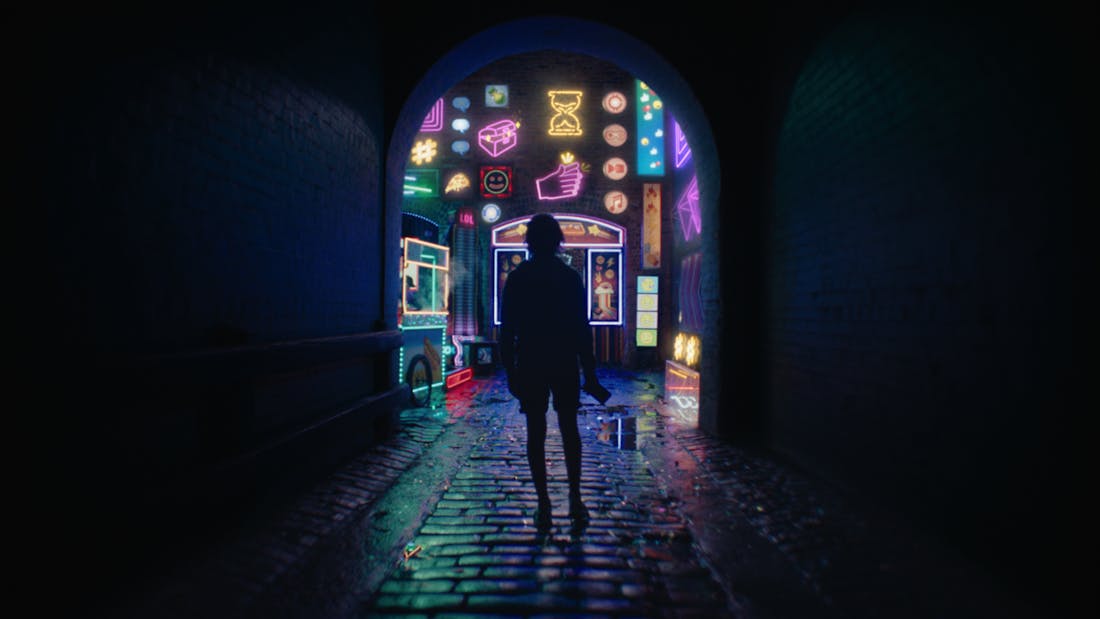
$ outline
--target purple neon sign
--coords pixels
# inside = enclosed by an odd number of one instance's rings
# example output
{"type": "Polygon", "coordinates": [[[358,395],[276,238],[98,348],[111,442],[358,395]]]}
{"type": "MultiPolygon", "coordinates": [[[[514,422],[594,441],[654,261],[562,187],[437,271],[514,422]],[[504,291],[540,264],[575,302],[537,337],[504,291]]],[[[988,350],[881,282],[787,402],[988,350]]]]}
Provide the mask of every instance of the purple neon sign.
{"type": "Polygon", "coordinates": [[[420,130],[422,132],[438,132],[442,130],[444,125],[444,100],[441,98],[435,102],[422,124],[420,130]]]}
{"type": "Polygon", "coordinates": [[[677,169],[682,168],[685,163],[691,158],[692,153],[686,137],[683,133],[677,121],[673,120],[674,134],[674,145],[675,149],[674,164],[677,169]]]}
{"type": "Polygon", "coordinates": [[[496,157],[514,148],[517,144],[517,125],[511,120],[505,119],[488,124],[478,131],[478,144],[489,155],[496,157]]]}
{"type": "Polygon", "coordinates": [[[559,164],[555,170],[546,176],[536,179],[536,189],[539,200],[558,200],[576,197],[580,192],[583,175],[578,162],[567,164],[559,164]]]}
{"type": "Polygon", "coordinates": [[[701,233],[701,216],[699,202],[699,196],[697,184],[697,176],[693,176],[678,201],[676,207],[685,241],[690,240],[701,233]]]}

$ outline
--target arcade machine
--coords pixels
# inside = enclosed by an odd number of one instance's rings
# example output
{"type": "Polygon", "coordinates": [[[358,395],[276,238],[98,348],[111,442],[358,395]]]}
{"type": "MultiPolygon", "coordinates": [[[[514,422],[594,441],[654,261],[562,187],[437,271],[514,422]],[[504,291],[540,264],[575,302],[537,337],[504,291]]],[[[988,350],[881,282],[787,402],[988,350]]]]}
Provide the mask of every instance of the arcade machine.
{"type": "Polygon", "coordinates": [[[412,403],[416,406],[426,406],[430,401],[433,388],[443,388],[449,363],[445,356],[449,346],[447,334],[450,255],[448,247],[412,237],[404,237],[401,242],[403,250],[401,266],[401,299],[398,323],[404,339],[399,358],[400,375],[409,384],[412,394],[412,403]]]}

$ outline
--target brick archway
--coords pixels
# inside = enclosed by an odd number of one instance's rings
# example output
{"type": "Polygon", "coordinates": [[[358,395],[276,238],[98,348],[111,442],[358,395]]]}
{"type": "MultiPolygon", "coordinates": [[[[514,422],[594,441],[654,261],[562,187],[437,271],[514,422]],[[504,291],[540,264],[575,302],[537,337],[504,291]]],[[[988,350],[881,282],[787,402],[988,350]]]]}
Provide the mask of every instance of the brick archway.
{"type": "MultiPolygon", "coordinates": [[[[437,61],[408,96],[395,124],[387,152],[385,196],[387,245],[396,249],[399,241],[402,206],[402,187],[408,150],[425,116],[439,96],[469,74],[498,59],[530,51],[553,49],[590,55],[614,63],[634,75],[642,76],[676,113],[676,120],[692,145],[698,178],[699,200],[702,219],[702,251],[708,255],[717,255],[719,234],[718,202],[720,193],[720,170],[715,143],[706,116],[687,83],[679,73],[647,44],[612,27],[581,19],[558,17],[536,17],[516,20],[487,29],[467,39],[437,61]]],[[[704,340],[716,343],[704,349],[701,361],[702,394],[699,414],[700,426],[707,431],[716,431],[721,392],[719,313],[721,293],[718,261],[710,261],[701,274],[704,315],[704,340]]],[[[384,298],[393,298],[397,293],[397,276],[387,276],[384,286],[384,298]]],[[[385,271],[396,273],[396,268],[385,271]]]]}

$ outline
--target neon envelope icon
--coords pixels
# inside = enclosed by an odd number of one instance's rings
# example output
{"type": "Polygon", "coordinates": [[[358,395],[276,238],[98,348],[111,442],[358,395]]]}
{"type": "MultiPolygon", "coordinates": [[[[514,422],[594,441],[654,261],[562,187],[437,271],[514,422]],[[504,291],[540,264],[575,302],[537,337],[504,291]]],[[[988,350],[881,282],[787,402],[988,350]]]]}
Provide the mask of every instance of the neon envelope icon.
{"type": "Polygon", "coordinates": [[[491,156],[496,157],[516,146],[517,142],[517,125],[511,120],[505,119],[489,124],[478,131],[478,145],[491,156]]]}

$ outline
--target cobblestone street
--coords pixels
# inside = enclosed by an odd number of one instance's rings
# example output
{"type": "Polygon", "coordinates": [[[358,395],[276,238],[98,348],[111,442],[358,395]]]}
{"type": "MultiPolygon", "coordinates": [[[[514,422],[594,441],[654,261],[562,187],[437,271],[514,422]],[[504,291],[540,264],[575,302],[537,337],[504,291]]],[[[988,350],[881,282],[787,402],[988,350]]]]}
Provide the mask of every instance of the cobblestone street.
{"type": "Polygon", "coordinates": [[[601,370],[601,379],[614,395],[605,408],[587,398],[580,423],[584,453],[582,494],[592,516],[586,528],[575,528],[568,519],[564,462],[554,412],[549,413],[547,455],[554,520],[550,532],[540,532],[532,525],[535,496],[526,461],[524,420],[500,377],[477,379],[434,398],[432,407],[404,411],[399,435],[353,461],[281,513],[159,580],[147,596],[123,603],[124,615],[138,617],[462,617],[467,616],[706,617],[1033,617],[963,561],[889,515],[856,503],[766,454],[755,454],[705,435],[672,411],[662,399],[660,375],[601,370]]]}

